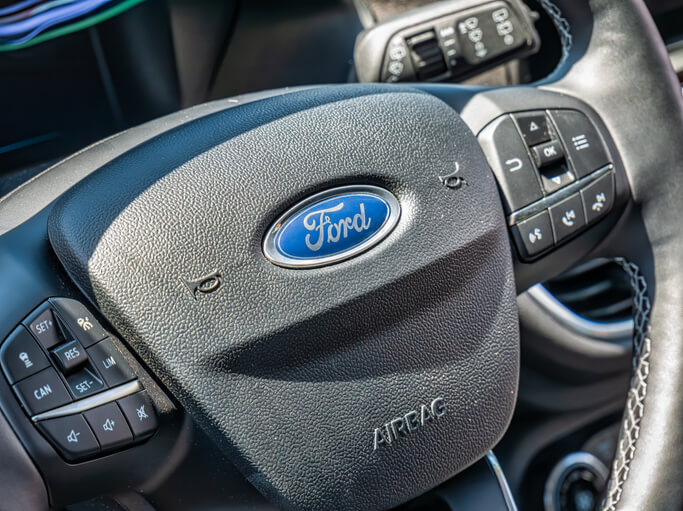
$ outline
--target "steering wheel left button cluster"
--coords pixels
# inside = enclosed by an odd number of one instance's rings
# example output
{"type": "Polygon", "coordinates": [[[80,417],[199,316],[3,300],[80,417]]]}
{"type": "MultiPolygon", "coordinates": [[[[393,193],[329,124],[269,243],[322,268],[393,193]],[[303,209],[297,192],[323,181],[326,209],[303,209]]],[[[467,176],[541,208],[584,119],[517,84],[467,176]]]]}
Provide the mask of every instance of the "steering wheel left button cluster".
{"type": "Polygon", "coordinates": [[[25,411],[43,434],[64,458],[70,461],[77,461],[134,444],[151,436],[158,427],[155,408],[124,354],[125,350],[118,341],[107,332],[88,309],[78,301],[64,298],[53,298],[41,305],[18,326],[0,347],[0,360],[3,371],[25,411]]]}

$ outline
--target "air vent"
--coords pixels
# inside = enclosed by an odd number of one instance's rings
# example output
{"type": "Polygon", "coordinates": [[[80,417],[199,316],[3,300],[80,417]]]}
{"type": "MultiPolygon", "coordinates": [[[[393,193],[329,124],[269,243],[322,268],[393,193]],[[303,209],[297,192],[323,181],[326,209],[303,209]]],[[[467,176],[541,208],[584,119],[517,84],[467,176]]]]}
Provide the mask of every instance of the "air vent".
{"type": "Polygon", "coordinates": [[[616,263],[603,259],[596,259],[572,269],[558,277],[545,283],[545,287],[563,304],[578,315],[593,321],[610,322],[628,320],[632,318],[632,303],[630,283],[627,275],[616,263]]]}
{"type": "Polygon", "coordinates": [[[579,333],[593,338],[626,340],[631,337],[633,329],[631,288],[627,274],[615,263],[606,259],[595,259],[574,268],[555,278],[540,285],[535,286],[529,290],[532,297],[558,320],[579,333]]]}

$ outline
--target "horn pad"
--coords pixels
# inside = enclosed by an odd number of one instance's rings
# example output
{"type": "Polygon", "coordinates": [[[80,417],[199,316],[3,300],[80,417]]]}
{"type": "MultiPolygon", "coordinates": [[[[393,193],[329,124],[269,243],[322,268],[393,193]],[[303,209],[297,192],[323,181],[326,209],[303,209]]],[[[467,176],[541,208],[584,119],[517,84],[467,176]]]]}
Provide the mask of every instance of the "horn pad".
{"type": "Polygon", "coordinates": [[[189,412],[255,486],[278,505],[287,508],[389,508],[424,492],[478,460],[502,435],[510,419],[518,388],[519,336],[509,241],[495,181],[476,139],[455,111],[434,97],[410,88],[352,85],[305,89],[243,103],[226,102],[205,115],[175,115],[127,133],[128,140],[140,132],[140,141],[121,156],[104,165],[61,198],[49,219],[49,239],[68,273],[189,412]],[[327,189],[350,185],[376,186],[392,192],[402,208],[398,223],[380,243],[350,259],[320,268],[294,269],[271,264],[262,251],[264,237],[276,218],[308,197],[327,189]],[[445,186],[442,179],[456,170],[465,183],[458,187],[445,186]],[[150,139],[150,128],[163,131],[150,139]]]}

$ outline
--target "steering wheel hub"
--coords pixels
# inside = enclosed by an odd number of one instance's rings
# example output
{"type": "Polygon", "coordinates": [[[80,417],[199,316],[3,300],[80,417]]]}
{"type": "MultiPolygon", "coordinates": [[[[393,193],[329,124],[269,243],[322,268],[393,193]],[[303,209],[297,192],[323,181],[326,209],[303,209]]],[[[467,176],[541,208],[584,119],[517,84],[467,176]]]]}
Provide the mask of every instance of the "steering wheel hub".
{"type": "Polygon", "coordinates": [[[409,89],[359,85],[297,91],[218,111],[148,140],[84,180],[58,202],[49,220],[49,238],[65,269],[256,487],[281,506],[314,509],[333,507],[385,507],[398,504],[440,483],[481,457],[503,434],[511,415],[517,391],[519,338],[509,241],[495,181],[476,138],[454,110],[433,96],[409,89]],[[294,269],[276,259],[272,247],[304,263],[339,263],[321,268],[294,269]],[[198,282],[210,274],[221,282],[209,292],[187,293],[186,282],[198,282]],[[457,171],[468,186],[447,187],[441,178],[457,171]]]}

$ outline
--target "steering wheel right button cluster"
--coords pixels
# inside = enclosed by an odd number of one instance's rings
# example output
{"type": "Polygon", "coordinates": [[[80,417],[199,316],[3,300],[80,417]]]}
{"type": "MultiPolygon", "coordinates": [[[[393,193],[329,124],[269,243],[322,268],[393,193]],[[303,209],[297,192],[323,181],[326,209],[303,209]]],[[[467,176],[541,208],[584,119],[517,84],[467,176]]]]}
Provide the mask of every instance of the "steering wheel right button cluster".
{"type": "Polygon", "coordinates": [[[541,256],[572,237],[607,214],[614,204],[614,170],[602,137],[588,117],[577,110],[554,109],[522,112],[503,115],[493,121],[480,132],[478,139],[497,178],[515,244],[522,259],[528,261],[541,256]]]}

